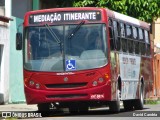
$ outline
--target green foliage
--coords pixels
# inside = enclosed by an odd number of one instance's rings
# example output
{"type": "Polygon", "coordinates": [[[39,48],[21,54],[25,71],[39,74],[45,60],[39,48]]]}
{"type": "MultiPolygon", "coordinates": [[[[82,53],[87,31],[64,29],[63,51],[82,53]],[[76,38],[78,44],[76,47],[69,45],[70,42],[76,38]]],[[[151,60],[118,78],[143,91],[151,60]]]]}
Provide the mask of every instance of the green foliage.
{"type": "Polygon", "coordinates": [[[145,104],[155,105],[160,103],[160,101],[158,100],[146,99],[145,102],[145,104]]]}
{"type": "Polygon", "coordinates": [[[159,17],[160,17],[160,0],[76,0],[73,2],[73,6],[76,7],[99,7],[108,8],[115,11],[131,16],[144,21],[151,22],[159,17]]]}
{"type": "Polygon", "coordinates": [[[91,5],[95,6],[96,2],[95,0],[76,0],[73,2],[73,6],[76,7],[80,7],[93,6],[91,5]]]}

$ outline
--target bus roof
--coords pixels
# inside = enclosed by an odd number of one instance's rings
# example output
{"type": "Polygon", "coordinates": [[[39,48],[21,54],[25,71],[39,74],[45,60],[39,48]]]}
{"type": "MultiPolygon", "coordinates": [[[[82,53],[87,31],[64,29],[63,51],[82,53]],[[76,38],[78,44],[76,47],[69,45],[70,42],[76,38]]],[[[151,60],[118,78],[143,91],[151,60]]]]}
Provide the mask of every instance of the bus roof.
{"type": "Polygon", "coordinates": [[[142,27],[148,29],[150,29],[150,25],[148,23],[135,18],[122,14],[108,9],[106,9],[107,12],[109,17],[114,18],[121,21],[132,24],[142,27]]]}
{"type": "Polygon", "coordinates": [[[37,13],[35,14],[39,13],[50,12],[54,12],[52,11],[56,12],[58,11],[59,12],[72,11],[77,11],[75,10],[79,11],[92,10],[90,11],[95,10],[101,10],[104,8],[90,7],[70,7],[66,8],[55,8],[45,9],[37,10],[26,12],[26,14],[33,14],[37,13]]]}

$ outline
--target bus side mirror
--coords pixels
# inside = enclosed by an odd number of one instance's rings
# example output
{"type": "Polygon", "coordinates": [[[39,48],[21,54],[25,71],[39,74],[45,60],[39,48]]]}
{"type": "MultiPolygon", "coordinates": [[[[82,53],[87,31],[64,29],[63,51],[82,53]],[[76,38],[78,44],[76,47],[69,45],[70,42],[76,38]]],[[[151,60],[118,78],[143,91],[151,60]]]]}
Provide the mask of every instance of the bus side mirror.
{"type": "Polygon", "coordinates": [[[16,33],[16,50],[22,50],[22,33],[16,33]]]}

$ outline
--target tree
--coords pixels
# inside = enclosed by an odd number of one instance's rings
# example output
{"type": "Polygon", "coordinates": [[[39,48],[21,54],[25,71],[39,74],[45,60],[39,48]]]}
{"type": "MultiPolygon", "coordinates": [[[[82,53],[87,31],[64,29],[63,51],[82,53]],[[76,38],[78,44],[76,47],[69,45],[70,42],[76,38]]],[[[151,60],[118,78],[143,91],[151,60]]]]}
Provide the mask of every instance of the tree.
{"type": "Polygon", "coordinates": [[[131,16],[136,18],[147,22],[151,22],[159,17],[160,17],[160,0],[76,0],[73,2],[73,6],[76,7],[99,7],[108,8],[115,11],[131,16]]]}

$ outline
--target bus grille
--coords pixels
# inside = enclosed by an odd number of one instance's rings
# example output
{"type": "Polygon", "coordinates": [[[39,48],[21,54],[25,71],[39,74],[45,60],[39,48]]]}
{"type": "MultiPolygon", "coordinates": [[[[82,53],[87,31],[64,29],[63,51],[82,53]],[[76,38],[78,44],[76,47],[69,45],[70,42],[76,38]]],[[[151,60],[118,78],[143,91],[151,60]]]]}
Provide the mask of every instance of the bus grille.
{"type": "Polygon", "coordinates": [[[83,82],[85,83],[73,83],[59,84],[46,84],[46,87],[49,88],[72,88],[83,87],[87,85],[87,82],[83,82]]]}
{"type": "Polygon", "coordinates": [[[45,96],[48,98],[78,98],[87,96],[87,94],[63,94],[61,95],[51,95],[45,96]]]}

